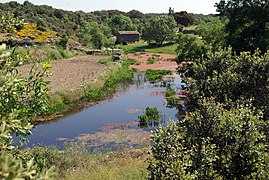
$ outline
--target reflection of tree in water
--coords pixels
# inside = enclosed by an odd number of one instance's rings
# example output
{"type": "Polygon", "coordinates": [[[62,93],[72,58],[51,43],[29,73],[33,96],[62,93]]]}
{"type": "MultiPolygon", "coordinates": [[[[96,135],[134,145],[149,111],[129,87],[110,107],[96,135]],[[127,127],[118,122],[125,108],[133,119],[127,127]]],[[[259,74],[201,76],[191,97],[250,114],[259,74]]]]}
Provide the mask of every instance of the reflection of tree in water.
{"type": "Polygon", "coordinates": [[[185,105],[179,105],[177,108],[178,111],[175,116],[177,117],[177,120],[182,120],[184,117],[186,113],[186,109],[185,105]]]}
{"type": "Polygon", "coordinates": [[[125,91],[129,88],[131,81],[132,80],[125,80],[121,82],[118,86],[118,90],[121,91],[125,91]]]}
{"type": "MultiPolygon", "coordinates": [[[[178,111],[175,116],[178,118],[176,119],[181,119],[184,117],[185,113],[185,106],[183,105],[184,101],[184,99],[180,96],[184,96],[183,95],[179,95],[183,89],[181,85],[181,80],[180,76],[166,76],[163,81],[153,83],[145,82],[145,73],[141,72],[135,74],[134,81],[138,87],[139,88],[145,88],[146,84],[154,88],[162,88],[160,89],[168,88],[173,89],[173,90],[177,96],[177,100],[175,97],[175,101],[171,103],[171,102],[167,101],[165,105],[166,105],[166,108],[176,108],[178,111]],[[141,83],[145,83],[143,85],[143,87],[141,83]]],[[[145,129],[152,127],[157,127],[161,124],[165,125],[165,115],[161,114],[160,113],[157,108],[146,107],[144,114],[138,116],[138,127],[145,129]]]]}
{"type": "Polygon", "coordinates": [[[138,126],[139,127],[142,129],[145,129],[151,127],[156,127],[160,125],[158,124],[163,124],[165,120],[164,119],[162,120],[151,120],[143,121],[139,121],[138,126]]]}
{"type": "Polygon", "coordinates": [[[133,74],[135,75],[134,76],[133,81],[135,86],[139,88],[140,87],[145,83],[145,72],[137,72],[133,74]]]}

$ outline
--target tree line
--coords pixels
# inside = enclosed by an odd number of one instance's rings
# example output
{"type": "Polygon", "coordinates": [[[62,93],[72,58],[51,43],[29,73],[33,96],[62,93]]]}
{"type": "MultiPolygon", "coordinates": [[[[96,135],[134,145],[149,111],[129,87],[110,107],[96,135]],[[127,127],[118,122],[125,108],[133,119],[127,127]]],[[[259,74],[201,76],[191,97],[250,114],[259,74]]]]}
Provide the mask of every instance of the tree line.
{"type": "MultiPolygon", "coordinates": [[[[7,3],[0,3],[1,15],[6,16],[10,13],[14,15],[14,17],[28,23],[36,24],[37,30],[42,32],[45,31],[52,31],[57,32],[57,35],[62,38],[72,38],[80,42],[84,45],[96,48],[107,47],[111,44],[112,38],[119,30],[124,31],[134,30],[143,33],[143,29],[149,22],[153,18],[157,16],[167,16],[168,13],[160,14],[148,13],[150,14],[145,14],[136,10],[132,10],[128,12],[124,12],[116,10],[106,10],[90,12],[76,11],[75,12],[58,9],[45,5],[35,5],[27,1],[21,4],[15,1],[11,1],[7,3]]],[[[176,13],[172,16],[179,26],[186,26],[194,24],[202,24],[214,19],[214,15],[197,15],[188,13],[184,11],[185,12],[176,13]]],[[[171,17],[169,24],[170,28],[174,27],[172,19],[171,17]]],[[[158,40],[157,45],[160,40],[158,40]]]]}

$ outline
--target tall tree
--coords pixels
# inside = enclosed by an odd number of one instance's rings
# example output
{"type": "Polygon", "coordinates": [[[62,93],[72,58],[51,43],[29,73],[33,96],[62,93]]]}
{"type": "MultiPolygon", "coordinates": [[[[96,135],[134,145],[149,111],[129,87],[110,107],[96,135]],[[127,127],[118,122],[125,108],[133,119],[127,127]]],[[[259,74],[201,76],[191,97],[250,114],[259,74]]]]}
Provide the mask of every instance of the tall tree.
{"type": "Polygon", "coordinates": [[[205,44],[210,45],[213,52],[215,52],[219,50],[225,46],[226,38],[225,26],[225,22],[222,21],[218,19],[216,19],[211,22],[199,25],[197,28],[197,32],[202,38],[205,43],[205,44]]]}
{"type": "Polygon", "coordinates": [[[263,52],[267,51],[269,47],[269,1],[267,0],[222,0],[216,4],[217,10],[222,17],[226,16],[230,19],[226,26],[226,30],[228,34],[227,39],[227,43],[233,47],[237,52],[246,51],[250,51],[254,52],[255,49],[259,48],[263,52]]]}
{"type": "Polygon", "coordinates": [[[110,18],[106,20],[108,21],[106,22],[109,27],[111,27],[112,31],[112,34],[115,35],[116,35],[118,31],[130,31],[137,30],[137,27],[133,24],[132,20],[128,17],[120,14],[121,15],[114,15],[110,18]]]}
{"type": "Polygon", "coordinates": [[[175,27],[176,29],[176,23],[172,17],[168,16],[156,16],[152,18],[151,18],[149,22],[145,24],[143,28],[142,29],[142,38],[148,42],[149,43],[154,42],[158,45],[160,45],[165,41],[169,41],[173,40],[176,36],[175,27]]]}
{"type": "Polygon", "coordinates": [[[180,24],[186,27],[187,26],[194,24],[194,17],[190,14],[185,11],[180,11],[182,12],[177,12],[173,14],[173,16],[175,20],[178,23],[176,24],[180,24]]]}

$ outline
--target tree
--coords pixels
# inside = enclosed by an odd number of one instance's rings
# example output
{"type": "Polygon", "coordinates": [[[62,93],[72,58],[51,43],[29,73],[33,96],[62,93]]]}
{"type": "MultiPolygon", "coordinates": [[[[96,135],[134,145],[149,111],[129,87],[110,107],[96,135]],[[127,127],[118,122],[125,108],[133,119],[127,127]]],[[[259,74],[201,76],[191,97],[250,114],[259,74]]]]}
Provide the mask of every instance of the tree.
{"type": "Polygon", "coordinates": [[[202,43],[198,43],[197,40],[197,38],[187,34],[185,36],[183,33],[179,33],[177,43],[178,41],[178,45],[176,51],[178,57],[177,63],[181,63],[183,61],[187,61],[192,62],[198,60],[202,60],[203,56],[205,55],[209,48],[207,48],[207,46],[202,43]]]}
{"type": "Polygon", "coordinates": [[[235,51],[239,52],[244,51],[249,51],[254,52],[258,47],[262,52],[266,52],[269,48],[269,31],[268,27],[269,11],[269,1],[263,0],[222,0],[216,4],[217,10],[222,17],[227,16],[229,20],[226,26],[226,30],[228,34],[227,39],[227,43],[232,46],[235,51]]]}
{"type": "Polygon", "coordinates": [[[178,23],[176,24],[180,24],[186,27],[190,25],[193,25],[194,23],[194,17],[190,14],[185,11],[180,11],[182,12],[177,12],[173,14],[173,16],[175,20],[178,23]]]}
{"type": "Polygon", "coordinates": [[[139,19],[143,18],[144,14],[141,12],[137,10],[132,10],[126,13],[126,15],[132,19],[136,19],[134,18],[139,19]]]}
{"type": "Polygon", "coordinates": [[[81,41],[84,45],[93,46],[91,47],[100,49],[103,47],[110,47],[110,43],[108,43],[110,37],[112,36],[111,29],[108,27],[102,24],[99,24],[95,22],[89,22],[91,23],[86,23],[81,29],[78,36],[80,37],[80,43],[81,41]]]}
{"type": "Polygon", "coordinates": [[[172,17],[168,16],[156,16],[152,18],[151,18],[148,23],[145,24],[142,28],[142,39],[143,39],[149,43],[154,42],[158,45],[164,44],[162,43],[165,41],[171,41],[175,39],[176,35],[175,29],[176,27],[176,23],[172,17]]]}
{"type": "Polygon", "coordinates": [[[114,35],[116,35],[118,31],[132,31],[137,30],[137,28],[130,18],[121,14],[117,15],[113,15],[111,18],[107,19],[106,24],[111,28],[113,36],[114,35]]]}
{"type": "Polygon", "coordinates": [[[216,19],[211,22],[204,24],[199,25],[196,30],[198,34],[202,37],[203,41],[209,46],[211,46],[211,49],[215,52],[225,47],[226,43],[226,37],[225,26],[225,22],[223,22],[217,19],[216,19]]]}
{"type": "Polygon", "coordinates": [[[102,31],[98,28],[99,29],[97,29],[94,31],[93,32],[91,35],[91,42],[93,46],[94,47],[100,49],[104,46],[105,42],[105,37],[102,31]]]}
{"type": "Polygon", "coordinates": [[[214,53],[209,53],[204,57],[203,61],[196,60],[187,70],[184,74],[184,78],[192,87],[187,101],[190,109],[195,108],[200,97],[214,97],[216,101],[224,104],[228,103],[227,106],[230,106],[231,103],[243,100],[254,99],[252,103],[254,107],[261,109],[265,112],[265,118],[269,117],[269,110],[267,106],[269,102],[269,91],[268,87],[269,83],[268,79],[269,75],[269,64],[268,60],[269,56],[269,52],[262,55],[260,51],[256,51],[253,55],[249,52],[243,52],[239,55],[234,54],[231,48],[230,48],[214,53]]]}
{"type": "Polygon", "coordinates": [[[226,109],[225,105],[216,102],[212,99],[204,99],[199,101],[199,109],[193,113],[188,113],[184,119],[178,122],[172,122],[166,127],[162,127],[154,133],[152,152],[154,158],[148,168],[150,172],[149,179],[269,179],[269,174],[268,168],[269,166],[269,154],[263,128],[269,126],[268,122],[263,121],[261,112],[250,106],[250,104],[238,105],[230,109],[226,109]]]}

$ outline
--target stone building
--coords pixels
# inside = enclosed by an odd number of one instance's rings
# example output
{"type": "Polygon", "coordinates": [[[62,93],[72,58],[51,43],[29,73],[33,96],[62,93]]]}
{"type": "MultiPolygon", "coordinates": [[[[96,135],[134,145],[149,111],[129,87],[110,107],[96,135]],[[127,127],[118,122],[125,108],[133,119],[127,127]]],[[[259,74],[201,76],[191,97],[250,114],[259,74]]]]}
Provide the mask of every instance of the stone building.
{"type": "Polygon", "coordinates": [[[139,41],[139,36],[140,36],[139,32],[135,31],[118,31],[117,35],[115,36],[117,37],[116,44],[125,44],[137,42],[139,41]]]}

